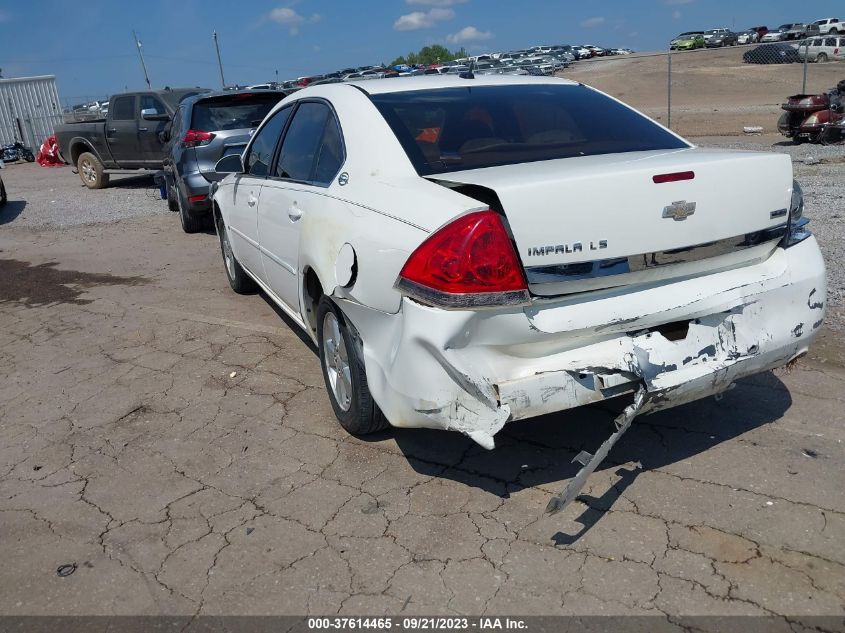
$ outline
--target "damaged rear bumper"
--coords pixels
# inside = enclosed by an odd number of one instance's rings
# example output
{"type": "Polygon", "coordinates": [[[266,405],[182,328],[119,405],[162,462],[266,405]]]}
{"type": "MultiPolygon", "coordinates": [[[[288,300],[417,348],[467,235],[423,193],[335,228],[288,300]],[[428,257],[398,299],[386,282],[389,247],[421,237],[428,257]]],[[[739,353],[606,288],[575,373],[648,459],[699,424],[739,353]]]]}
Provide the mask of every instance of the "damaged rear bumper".
{"type": "Polygon", "coordinates": [[[739,269],[653,286],[629,287],[538,302],[529,307],[487,311],[448,311],[424,306],[406,298],[396,315],[375,311],[348,300],[339,303],[361,337],[370,391],[390,422],[398,427],[427,427],[461,431],[489,449],[494,446],[493,437],[506,422],[564,410],[645,388],[648,396],[641,412],[664,409],[727,390],[736,379],[777,367],[805,352],[823,322],[826,291],[824,263],[814,237],[788,249],[777,249],[766,261],[739,269]]]}

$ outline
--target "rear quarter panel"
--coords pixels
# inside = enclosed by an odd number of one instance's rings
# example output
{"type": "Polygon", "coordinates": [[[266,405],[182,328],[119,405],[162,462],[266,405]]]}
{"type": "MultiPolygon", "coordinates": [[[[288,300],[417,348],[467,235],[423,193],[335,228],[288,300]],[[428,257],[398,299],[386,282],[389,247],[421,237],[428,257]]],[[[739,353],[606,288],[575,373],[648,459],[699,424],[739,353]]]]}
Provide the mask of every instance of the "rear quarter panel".
{"type": "Polygon", "coordinates": [[[58,125],[54,128],[61,155],[67,163],[73,163],[73,155],[78,155],[80,146],[87,146],[81,151],[93,151],[106,167],[113,166],[114,163],[106,141],[105,131],[106,125],[105,120],[95,122],[83,122],[58,125]]]}
{"type": "Polygon", "coordinates": [[[332,84],[296,92],[296,98],[318,96],[328,99],[336,112],[344,138],[346,160],[330,185],[319,190],[320,202],[314,201],[301,221],[299,264],[300,275],[310,268],[316,272],[326,294],[333,292],[384,312],[399,311],[402,296],[392,288],[396,277],[410,254],[432,231],[467,211],[485,207],[481,203],[421,178],[416,172],[390,128],[366,95],[350,85],[332,84]],[[347,242],[355,249],[357,264],[357,279],[350,289],[336,288],[335,264],[339,249],[347,242]],[[345,185],[339,184],[338,174],[345,174],[345,185]]]}

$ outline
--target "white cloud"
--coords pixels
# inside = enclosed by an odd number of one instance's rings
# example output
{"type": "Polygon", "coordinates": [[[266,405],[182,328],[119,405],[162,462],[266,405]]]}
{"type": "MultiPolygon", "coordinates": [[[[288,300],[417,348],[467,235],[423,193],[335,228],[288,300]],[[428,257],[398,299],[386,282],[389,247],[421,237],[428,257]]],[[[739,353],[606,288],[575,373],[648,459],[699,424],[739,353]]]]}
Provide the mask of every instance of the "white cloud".
{"type": "Polygon", "coordinates": [[[603,25],[606,21],[604,17],[591,17],[581,22],[580,25],[583,28],[592,28],[597,27],[603,25]]]}
{"type": "Polygon", "coordinates": [[[453,19],[455,15],[453,9],[435,7],[426,12],[420,11],[416,11],[399,17],[395,22],[393,28],[399,31],[415,30],[425,28],[430,28],[439,22],[453,19]]]}
{"type": "Polygon", "coordinates": [[[679,10],[675,10],[672,15],[672,17],[676,20],[680,19],[682,14],[681,13],[679,10]]]}
{"type": "Polygon", "coordinates": [[[299,31],[300,27],[306,24],[313,24],[319,22],[322,17],[318,14],[312,14],[309,18],[298,13],[294,9],[287,7],[278,7],[269,12],[269,19],[283,26],[288,27],[291,35],[296,35],[299,31]]]}
{"type": "Polygon", "coordinates": [[[448,43],[455,44],[460,44],[468,42],[474,42],[492,39],[493,35],[490,31],[481,31],[473,26],[468,26],[455,33],[451,34],[446,37],[448,43]]]}
{"type": "Polygon", "coordinates": [[[410,5],[440,7],[447,7],[468,2],[470,0],[406,0],[406,4],[410,5]]]}

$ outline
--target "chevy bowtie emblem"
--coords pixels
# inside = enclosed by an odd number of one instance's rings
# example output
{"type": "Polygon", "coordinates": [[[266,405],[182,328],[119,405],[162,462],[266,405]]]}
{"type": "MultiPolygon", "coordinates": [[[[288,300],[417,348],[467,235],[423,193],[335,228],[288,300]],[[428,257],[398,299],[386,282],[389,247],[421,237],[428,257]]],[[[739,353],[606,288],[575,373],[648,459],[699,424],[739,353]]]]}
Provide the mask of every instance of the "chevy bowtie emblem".
{"type": "Polygon", "coordinates": [[[671,218],[676,221],[682,221],[695,213],[696,206],[696,202],[676,201],[663,208],[662,218],[671,218]]]}

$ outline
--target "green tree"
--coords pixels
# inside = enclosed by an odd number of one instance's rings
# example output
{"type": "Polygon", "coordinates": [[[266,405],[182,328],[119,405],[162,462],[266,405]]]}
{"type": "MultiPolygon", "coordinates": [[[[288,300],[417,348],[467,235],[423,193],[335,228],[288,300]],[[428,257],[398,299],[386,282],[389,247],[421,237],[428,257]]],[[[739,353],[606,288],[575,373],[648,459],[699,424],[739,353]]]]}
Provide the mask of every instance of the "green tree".
{"type": "Polygon", "coordinates": [[[413,65],[428,65],[440,63],[466,57],[469,55],[463,47],[455,51],[451,51],[444,46],[436,44],[423,47],[418,53],[410,52],[406,55],[397,57],[391,62],[391,66],[402,64],[413,65]]]}

